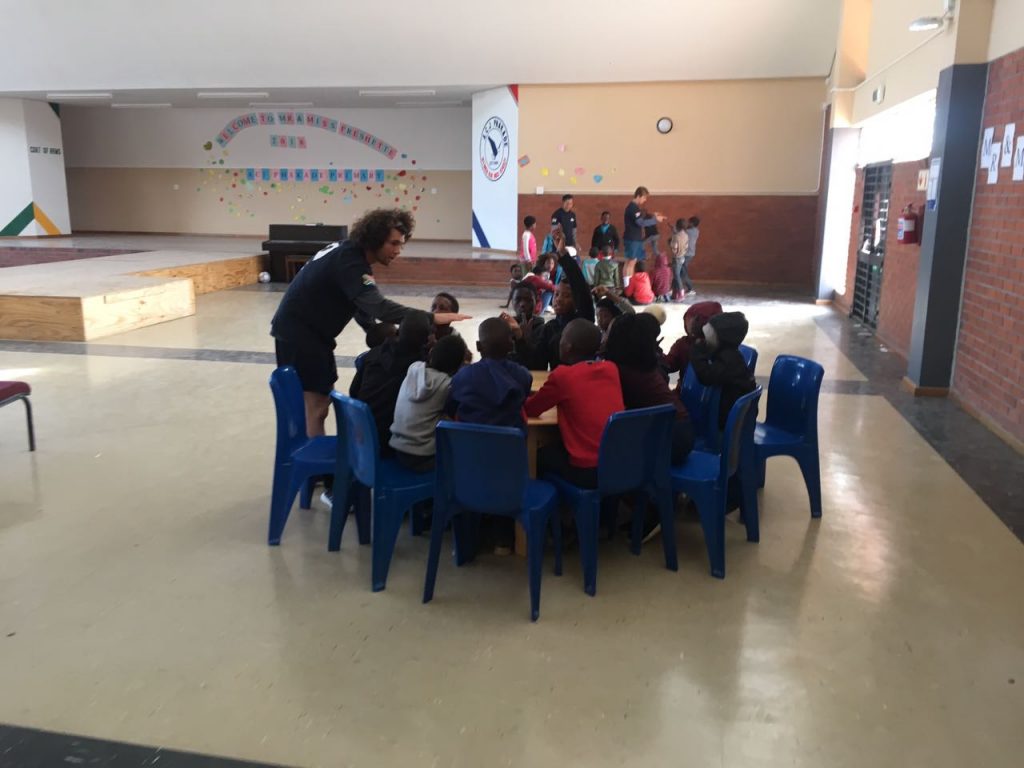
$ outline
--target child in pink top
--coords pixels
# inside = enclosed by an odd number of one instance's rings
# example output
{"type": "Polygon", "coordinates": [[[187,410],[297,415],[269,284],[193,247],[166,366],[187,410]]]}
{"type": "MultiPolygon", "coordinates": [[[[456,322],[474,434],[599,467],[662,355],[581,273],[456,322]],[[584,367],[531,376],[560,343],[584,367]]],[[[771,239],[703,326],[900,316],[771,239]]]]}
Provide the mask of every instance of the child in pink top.
{"type": "Polygon", "coordinates": [[[520,260],[532,264],[536,263],[537,251],[537,243],[534,231],[536,224],[536,218],[532,216],[526,216],[524,219],[524,230],[522,236],[520,256],[520,260]]]}

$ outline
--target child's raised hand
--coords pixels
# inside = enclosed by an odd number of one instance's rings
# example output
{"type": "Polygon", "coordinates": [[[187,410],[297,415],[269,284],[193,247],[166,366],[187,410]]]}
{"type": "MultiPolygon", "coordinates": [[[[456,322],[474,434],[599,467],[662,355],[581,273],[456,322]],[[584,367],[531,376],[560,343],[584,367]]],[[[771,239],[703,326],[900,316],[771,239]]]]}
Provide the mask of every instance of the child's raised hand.
{"type": "Polygon", "coordinates": [[[517,320],[512,316],[507,313],[501,313],[500,317],[509,327],[512,332],[514,337],[518,339],[522,337],[522,329],[517,320]]]}

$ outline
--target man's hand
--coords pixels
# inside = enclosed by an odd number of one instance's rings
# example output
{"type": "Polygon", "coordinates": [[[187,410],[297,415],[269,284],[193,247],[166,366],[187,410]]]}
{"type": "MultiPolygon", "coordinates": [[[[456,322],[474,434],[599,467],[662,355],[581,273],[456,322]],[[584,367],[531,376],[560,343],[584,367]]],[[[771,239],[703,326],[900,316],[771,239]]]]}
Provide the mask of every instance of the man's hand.
{"type": "Polygon", "coordinates": [[[458,313],[434,313],[433,318],[434,324],[440,326],[445,325],[449,325],[454,322],[472,319],[472,316],[458,313]]]}
{"type": "Polygon", "coordinates": [[[655,215],[656,220],[660,223],[662,223],[666,221],[667,220],[667,216],[659,212],[656,212],[655,215]]]}

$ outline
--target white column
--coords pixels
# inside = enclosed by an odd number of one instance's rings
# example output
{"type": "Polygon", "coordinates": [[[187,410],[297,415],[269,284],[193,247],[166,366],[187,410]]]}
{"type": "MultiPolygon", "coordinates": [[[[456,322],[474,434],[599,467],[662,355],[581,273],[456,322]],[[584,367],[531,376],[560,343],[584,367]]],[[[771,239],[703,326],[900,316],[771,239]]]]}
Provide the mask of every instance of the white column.
{"type": "Polygon", "coordinates": [[[0,188],[0,236],[28,236],[70,234],[70,228],[62,137],[59,118],[49,104],[39,101],[0,99],[0,168],[4,168],[4,178],[0,188]]]}
{"type": "Polygon", "coordinates": [[[518,249],[518,103],[512,87],[504,87],[473,94],[472,121],[472,238],[474,246],[513,251],[518,249]]]}

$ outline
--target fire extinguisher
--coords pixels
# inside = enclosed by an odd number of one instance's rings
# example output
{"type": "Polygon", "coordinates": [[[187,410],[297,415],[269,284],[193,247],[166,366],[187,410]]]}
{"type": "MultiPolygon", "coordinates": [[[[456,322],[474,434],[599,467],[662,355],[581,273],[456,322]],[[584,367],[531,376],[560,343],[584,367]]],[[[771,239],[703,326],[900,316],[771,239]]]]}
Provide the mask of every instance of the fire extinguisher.
{"type": "Polygon", "coordinates": [[[898,218],[897,237],[897,242],[901,244],[915,244],[919,242],[918,228],[919,220],[919,216],[913,209],[913,204],[908,204],[898,218]]]}

